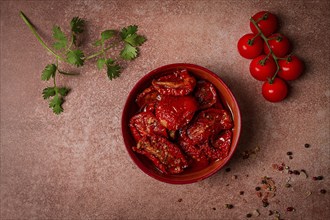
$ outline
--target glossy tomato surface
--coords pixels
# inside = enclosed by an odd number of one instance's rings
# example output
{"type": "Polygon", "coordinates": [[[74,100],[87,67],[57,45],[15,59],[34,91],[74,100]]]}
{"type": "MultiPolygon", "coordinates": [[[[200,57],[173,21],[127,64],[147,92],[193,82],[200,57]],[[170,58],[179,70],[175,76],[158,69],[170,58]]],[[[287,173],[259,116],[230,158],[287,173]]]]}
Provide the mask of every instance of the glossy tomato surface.
{"type": "Polygon", "coordinates": [[[273,82],[272,83],[268,82],[268,81],[263,84],[262,89],[262,94],[265,99],[271,102],[277,102],[281,101],[286,97],[288,93],[288,89],[287,85],[283,80],[279,78],[275,78],[273,82]]]}
{"type": "Polygon", "coordinates": [[[271,49],[273,51],[274,55],[281,58],[286,56],[291,50],[291,45],[288,39],[288,38],[281,34],[277,33],[272,35],[271,35],[268,40],[268,45],[265,43],[264,44],[264,51],[267,55],[270,51],[268,46],[269,45],[271,49]]]}
{"type": "MultiPolygon", "coordinates": [[[[124,142],[129,155],[139,168],[148,175],[160,181],[175,184],[184,184],[191,183],[202,180],[214,174],[226,164],[231,158],[236,149],[240,135],[241,125],[241,118],[238,105],[232,93],[219,76],[207,69],[198,65],[182,63],[172,64],[155,69],[143,77],[133,88],[128,96],[123,110],[122,119],[122,130],[124,142]],[[193,166],[186,168],[184,172],[177,174],[172,174],[167,170],[168,173],[162,173],[157,169],[155,169],[155,164],[145,155],[137,154],[132,148],[137,145],[129,127],[129,121],[141,108],[136,102],[136,97],[146,89],[151,86],[152,81],[166,75],[170,72],[186,69],[191,75],[199,81],[204,80],[211,83],[215,88],[223,106],[222,107],[228,110],[233,120],[233,126],[230,130],[232,131],[231,145],[227,157],[222,160],[216,161],[209,163],[199,154],[200,161],[197,163],[193,162],[193,166]]],[[[146,141],[147,147],[150,142],[146,141]]]]}
{"type": "Polygon", "coordinates": [[[265,81],[272,77],[275,73],[277,68],[275,61],[271,58],[267,58],[267,56],[265,55],[260,55],[260,56],[252,60],[249,67],[250,73],[254,78],[260,81],[265,81]]]}
{"type": "Polygon", "coordinates": [[[279,63],[280,69],[278,73],[278,76],[285,80],[294,80],[296,79],[303,73],[304,69],[304,63],[296,56],[291,56],[288,58],[283,60],[279,60],[279,63]]]}
{"type": "Polygon", "coordinates": [[[263,41],[261,37],[251,33],[249,34],[247,34],[240,38],[237,45],[237,48],[241,56],[248,59],[252,59],[260,55],[263,51],[263,41]]]}
{"type": "MultiPolygon", "coordinates": [[[[267,37],[276,31],[278,27],[278,24],[277,17],[273,14],[267,11],[261,11],[252,16],[252,17],[257,23],[258,27],[260,28],[263,34],[267,37]]],[[[255,34],[258,34],[259,32],[258,30],[252,22],[250,22],[250,27],[251,31],[255,34]]]]}

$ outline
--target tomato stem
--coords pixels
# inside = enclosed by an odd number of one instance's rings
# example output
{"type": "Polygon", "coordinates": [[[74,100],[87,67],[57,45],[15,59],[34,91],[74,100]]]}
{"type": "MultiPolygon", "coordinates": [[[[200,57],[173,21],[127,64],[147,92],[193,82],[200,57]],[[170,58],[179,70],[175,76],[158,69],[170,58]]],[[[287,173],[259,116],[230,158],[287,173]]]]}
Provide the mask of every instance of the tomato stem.
{"type": "MultiPolygon", "coordinates": [[[[276,70],[276,71],[270,80],[270,85],[273,82],[277,75],[280,69],[280,67],[278,63],[278,59],[280,59],[275,55],[268,42],[269,39],[263,34],[261,30],[257,24],[257,20],[256,22],[251,16],[250,20],[254,26],[255,26],[259,33],[259,34],[264,41],[268,48],[270,52],[269,53],[265,59],[267,58],[268,59],[271,54],[276,64],[277,69],[276,70]]],[[[266,12],[265,15],[261,18],[265,18],[263,17],[268,16],[266,12]]],[[[278,39],[277,37],[276,39],[278,39]]]]}

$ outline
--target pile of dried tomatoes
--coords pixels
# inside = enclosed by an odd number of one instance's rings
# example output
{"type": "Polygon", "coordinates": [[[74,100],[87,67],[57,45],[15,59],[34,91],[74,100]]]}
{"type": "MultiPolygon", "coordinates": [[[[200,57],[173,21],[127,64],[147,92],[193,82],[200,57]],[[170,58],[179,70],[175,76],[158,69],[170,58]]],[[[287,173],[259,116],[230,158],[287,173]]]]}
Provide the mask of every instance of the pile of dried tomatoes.
{"type": "Polygon", "coordinates": [[[216,89],[213,84],[205,80],[199,80],[189,73],[187,69],[180,69],[167,73],[152,81],[151,85],[137,96],[136,102],[140,109],[130,120],[129,127],[137,145],[132,148],[136,153],[144,155],[151,160],[156,167],[162,172],[166,174],[176,174],[181,173],[190,167],[200,164],[206,165],[216,160],[221,160],[228,156],[231,144],[233,121],[230,112],[224,108],[216,89]]]}

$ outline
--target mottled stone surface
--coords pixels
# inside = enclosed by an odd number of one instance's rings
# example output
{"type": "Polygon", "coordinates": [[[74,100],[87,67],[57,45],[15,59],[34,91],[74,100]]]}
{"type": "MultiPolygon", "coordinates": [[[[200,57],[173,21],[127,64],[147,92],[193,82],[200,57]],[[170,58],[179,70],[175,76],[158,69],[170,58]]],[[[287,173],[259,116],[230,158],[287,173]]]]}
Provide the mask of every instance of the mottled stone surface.
{"type": "MultiPolygon", "coordinates": [[[[330,4],[327,0],[311,1],[166,1],[19,1],[1,1],[1,44],[1,130],[0,219],[244,219],[247,213],[254,213],[257,208],[260,213],[259,219],[273,219],[274,215],[268,217],[268,210],[279,210],[283,219],[330,219],[330,187],[330,156],[329,67],[330,4]],[[207,67],[222,77],[236,96],[242,112],[243,130],[237,153],[227,167],[231,168],[230,172],[220,171],[209,179],[189,185],[171,185],[157,181],[146,175],[135,166],[125,150],[121,133],[121,113],[126,98],[130,90],[139,79],[154,68],[174,62],[188,62],[207,67]],[[140,32],[149,39],[141,48],[141,56],[133,62],[127,63],[122,76],[114,81],[109,81],[104,72],[98,72],[93,61],[81,68],[79,77],[58,77],[58,84],[72,88],[64,105],[64,113],[59,116],[54,115],[41,95],[42,88],[52,84],[40,80],[41,71],[49,63],[54,62],[53,57],[45,51],[19,17],[20,9],[32,20],[46,41],[51,43],[51,27],[55,24],[65,27],[74,15],[87,19],[87,30],[86,41],[90,42],[96,39],[102,30],[137,24],[140,32]],[[289,83],[291,90],[290,95],[285,101],[275,104],[266,102],[261,95],[261,84],[249,75],[249,61],[240,57],[236,49],[236,43],[242,35],[249,32],[249,17],[260,10],[270,10],[280,18],[281,26],[280,32],[288,36],[294,45],[294,53],[303,59],[307,68],[304,75],[298,80],[289,83]],[[271,176],[275,182],[277,189],[276,196],[270,200],[270,205],[264,208],[260,199],[256,196],[255,187],[259,185],[261,176],[271,176]],[[272,164],[283,162],[296,170],[305,169],[310,177],[291,175],[272,170],[272,164]],[[241,153],[260,147],[259,152],[243,161],[241,153]],[[323,181],[313,181],[311,176],[324,175],[323,181]],[[283,187],[290,176],[291,189],[283,187]],[[287,151],[293,151],[293,160],[288,160],[287,151]],[[234,204],[234,209],[225,209],[225,203],[234,204]],[[288,206],[295,207],[295,212],[286,212],[288,206]],[[324,195],[319,193],[320,188],[329,191],[324,195]],[[304,148],[304,143],[309,143],[311,148],[304,148]],[[244,195],[239,195],[239,191],[245,191],[244,195]]],[[[92,45],[83,47],[87,54],[92,51],[92,45]]]]}

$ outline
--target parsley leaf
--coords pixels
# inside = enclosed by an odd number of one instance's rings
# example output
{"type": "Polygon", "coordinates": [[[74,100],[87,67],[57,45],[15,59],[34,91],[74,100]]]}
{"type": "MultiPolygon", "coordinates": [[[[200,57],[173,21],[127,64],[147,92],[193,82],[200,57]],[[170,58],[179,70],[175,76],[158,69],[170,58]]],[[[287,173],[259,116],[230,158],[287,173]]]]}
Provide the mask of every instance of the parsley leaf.
{"type": "Polygon", "coordinates": [[[140,35],[134,34],[128,36],[123,40],[128,43],[132,46],[136,47],[137,46],[141,46],[146,40],[146,38],[140,35]]]}
{"type": "Polygon", "coordinates": [[[82,51],[78,49],[76,50],[70,50],[67,54],[67,61],[71,64],[76,65],[78,67],[83,65],[84,63],[84,55],[82,51]]]}
{"type": "Polygon", "coordinates": [[[54,113],[57,114],[59,114],[64,111],[63,110],[62,106],[63,100],[61,97],[60,98],[58,94],[55,94],[54,98],[50,101],[49,106],[51,108],[52,108],[54,113]]]}
{"type": "Polygon", "coordinates": [[[72,32],[76,34],[81,33],[84,31],[85,22],[86,21],[78,17],[74,17],[71,21],[70,24],[72,32]]]}
{"type": "Polygon", "coordinates": [[[54,44],[53,43],[54,48],[58,50],[61,49],[65,48],[67,44],[67,38],[60,28],[59,26],[54,26],[53,29],[53,38],[56,40],[54,44]]]}
{"type": "Polygon", "coordinates": [[[105,58],[101,58],[97,60],[97,67],[100,71],[101,70],[106,62],[106,59],[105,58]]]}
{"type": "Polygon", "coordinates": [[[68,92],[69,94],[70,89],[65,87],[62,87],[58,89],[59,94],[62,96],[67,96],[68,92]]]}
{"type": "Polygon", "coordinates": [[[120,35],[123,40],[127,38],[128,36],[136,33],[138,29],[138,26],[134,25],[130,25],[130,26],[122,28],[121,33],[120,31],[120,35]]]}
{"type": "Polygon", "coordinates": [[[101,40],[104,41],[108,39],[109,39],[114,36],[115,32],[114,30],[106,30],[102,32],[101,35],[101,40]]]}
{"type": "Polygon", "coordinates": [[[44,99],[48,99],[48,98],[53,96],[55,95],[55,91],[54,87],[48,87],[42,90],[44,91],[42,92],[43,96],[44,99]]]}
{"type": "Polygon", "coordinates": [[[124,49],[121,50],[120,55],[124,60],[132,60],[137,57],[138,52],[138,48],[134,47],[127,43],[126,42],[124,49]]]}
{"type": "Polygon", "coordinates": [[[57,68],[55,64],[48,64],[42,72],[41,78],[43,81],[47,81],[51,78],[49,77],[54,77],[56,72],[57,68]]]}
{"type": "Polygon", "coordinates": [[[115,64],[115,61],[110,58],[106,60],[107,68],[107,75],[110,80],[114,79],[119,77],[121,72],[121,67],[117,64],[115,64]]]}

